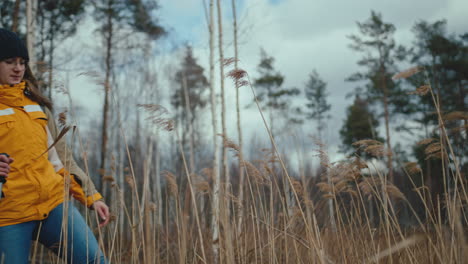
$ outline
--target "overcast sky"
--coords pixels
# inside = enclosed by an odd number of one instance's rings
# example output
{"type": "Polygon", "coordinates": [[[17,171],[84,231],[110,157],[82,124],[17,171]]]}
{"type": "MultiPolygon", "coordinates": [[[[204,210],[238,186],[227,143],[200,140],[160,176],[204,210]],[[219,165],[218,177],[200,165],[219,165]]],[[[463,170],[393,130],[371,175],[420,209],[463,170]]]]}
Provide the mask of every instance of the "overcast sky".
{"type": "MultiPolygon", "coordinates": [[[[360,56],[348,48],[350,42],[347,36],[357,32],[356,21],[366,21],[372,9],[383,14],[383,21],[393,23],[396,27],[396,42],[407,46],[413,39],[410,29],[416,21],[423,19],[432,22],[441,19],[448,19],[448,32],[463,33],[468,31],[468,0],[237,0],[240,32],[240,67],[248,71],[252,77],[256,77],[256,66],[260,60],[259,51],[261,47],[276,59],[275,66],[285,77],[285,86],[303,88],[310,72],[315,68],[328,85],[327,88],[330,94],[328,101],[332,104],[331,116],[326,141],[331,152],[335,152],[340,141],[338,133],[345,117],[346,108],[352,103],[352,99],[346,99],[345,95],[353,90],[355,84],[345,82],[344,79],[358,70],[356,63],[360,56]]],[[[160,0],[160,21],[169,31],[169,35],[162,45],[172,48],[179,47],[184,43],[190,43],[194,48],[195,55],[203,66],[207,69],[208,55],[208,41],[207,28],[203,5],[203,0],[160,0]]],[[[231,0],[224,0],[224,22],[226,45],[225,57],[233,57],[232,46],[228,45],[232,41],[231,18],[231,0]]],[[[251,110],[244,110],[244,127],[261,127],[259,115],[251,110]]],[[[244,104],[250,103],[252,99],[250,92],[244,86],[242,96],[244,104]]],[[[234,101],[230,100],[227,105],[231,116],[228,120],[234,120],[234,101]]],[[[305,127],[306,133],[312,135],[316,132],[313,124],[305,127]]],[[[235,90],[231,87],[229,91],[233,95],[235,90]]],[[[234,128],[235,122],[230,126],[234,128]]]]}

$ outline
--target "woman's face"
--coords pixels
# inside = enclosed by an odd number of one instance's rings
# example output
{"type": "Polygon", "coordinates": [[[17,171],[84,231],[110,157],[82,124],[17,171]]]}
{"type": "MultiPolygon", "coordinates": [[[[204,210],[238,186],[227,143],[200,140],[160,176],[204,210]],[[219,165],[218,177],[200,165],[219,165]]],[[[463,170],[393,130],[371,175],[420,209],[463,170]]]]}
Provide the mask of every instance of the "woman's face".
{"type": "Polygon", "coordinates": [[[17,57],[15,58],[11,58],[0,61],[0,84],[8,84],[12,85],[20,83],[23,79],[26,67],[26,62],[23,58],[17,57]]]}

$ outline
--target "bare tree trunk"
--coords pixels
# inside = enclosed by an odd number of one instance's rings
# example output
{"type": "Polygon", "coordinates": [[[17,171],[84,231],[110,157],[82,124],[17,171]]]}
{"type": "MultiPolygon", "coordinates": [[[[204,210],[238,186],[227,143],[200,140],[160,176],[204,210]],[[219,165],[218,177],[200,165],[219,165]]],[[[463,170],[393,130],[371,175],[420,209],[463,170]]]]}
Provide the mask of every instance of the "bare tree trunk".
{"type": "MultiPolygon", "coordinates": [[[[118,198],[121,199],[121,203],[119,207],[119,216],[121,219],[119,222],[119,231],[121,235],[121,239],[120,243],[122,244],[125,239],[125,231],[124,226],[127,218],[125,216],[125,208],[124,204],[125,202],[125,198],[124,194],[126,193],[125,179],[125,171],[124,173],[125,168],[124,164],[125,158],[125,151],[123,146],[121,140],[118,140],[117,143],[118,154],[119,160],[118,185],[120,188],[120,193],[118,194],[118,198]]],[[[119,138],[123,138],[121,134],[122,132],[119,128],[119,138]]]]}
{"type": "Polygon", "coordinates": [[[387,162],[388,172],[388,180],[393,183],[394,182],[393,175],[392,162],[393,164],[392,157],[393,154],[392,151],[390,134],[389,123],[389,115],[388,104],[388,91],[386,82],[385,73],[383,67],[381,69],[381,83],[384,95],[383,97],[384,109],[385,126],[386,132],[386,140],[388,152],[388,158],[387,162]]]}
{"type": "MultiPolygon", "coordinates": [[[[107,19],[107,32],[104,32],[105,36],[106,47],[105,70],[105,80],[104,85],[105,93],[104,98],[102,127],[101,158],[100,165],[101,183],[103,194],[106,195],[107,189],[107,185],[101,179],[105,176],[107,152],[107,145],[108,139],[107,134],[108,122],[109,122],[108,118],[110,94],[110,82],[112,62],[112,53],[113,29],[112,16],[111,12],[108,12],[107,19]]],[[[112,0],[108,0],[108,9],[110,10],[112,7],[112,0]]]]}
{"type": "MultiPolygon", "coordinates": [[[[161,187],[161,183],[160,162],[161,158],[160,149],[160,144],[161,143],[157,143],[156,147],[155,168],[155,180],[154,187],[155,199],[157,206],[157,223],[158,227],[163,225],[162,224],[162,219],[163,209],[161,187]]],[[[159,142],[159,131],[156,131],[155,142],[159,142]]]]}
{"type": "MultiPolygon", "coordinates": [[[[304,149],[305,144],[298,144],[299,136],[295,140],[298,151],[299,171],[302,184],[303,188],[303,196],[304,206],[306,214],[306,226],[309,226],[305,230],[307,237],[312,237],[313,233],[311,228],[313,225],[312,214],[311,209],[313,208],[313,204],[311,200],[308,186],[308,182],[306,178],[306,174],[310,169],[306,169],[305,165],[305,161],[309,159],[307,154],[305,154],[304,149]]],[[[308,252],[311,259],[312,259],[312,252],[308,252]]],[[[312,175],[310,172],[308,175],[311,177],[312,175]]],[[[311,166],[312,162],[308,165],[311,166]]]]}
{"type": "MultiPolygon", "coordinates": [[[[388,247],[392,246],[391,245],[390,236],[390,223],[389,216],[390,218],[389,211],[389,202],[391,205],[391,201],[386,188],[384,187],[387,185],[387,181],[392,183],[394,182],[393,175],[392,162],[392,158],[393,152],[392,152],[390,135],[389,122],[388,97],[388,91],[386,82],[385,71],[382,64],[381,69],[381,83],[383,91],[384,114],[385,122],[386,135],[387,151],[388,158],[387,163],[388,171],[388,175],[385,176],[383,180],[382,191],[382,198],[384,201],[384,216],[387,235],[388,239],[387,238],[388,247]]],[[[393,259],[390,257],[390,263],[393,263],[393,259]]]]}
{"type": "Polygon", "coordinates": [[[53,72],[54,54],[54,35],[52,27],[51,26],[50,33],[51,35],[49,47],[49,67],[48,86],[48,96],[51,101],[52,99],[52,92],[53,82],[53,78],[54,70],[53,72]]]}
{"type": "MultiPolygon", "coordinates": [[[[323,139],[322,136],[322,131],[326,125],[322,123],[322,115],[319,114],[317,118],[318,129],[318,134],[320,153],[325,153],[325,149],[326,143],[323,139]]],[[[327,204],[328,202],[328,208],[330,220],[331,227],[332,231],[336,231],[336,223],[335,214],[334,210],[333,199],[328,199],[327,204]]],[[[324,167],[326,171],[327,180],[328,186],[332,186],[331,176],[328,172],[328,168],[324,167]]],[[[332,192],[329,192],[330,195],[333,195],[332,192]]]]}
{"type": "Polygon", "coordinates": [[[186,77],[185,72],[182,72],[182,83],[185,101],[185,108],[187,116],[186,117],[188,125],[189,143],[190,158],[189,159],[190,171],[193,172],[195,171],[194,152],[193,127],[191,122],[192,118],[192,115],[190,107],[190,98],[187,85],[187,81],[186,77]]]}
{"type": "MultiPolygon", "coordinates": [[[[243,212],[242,208],[244,196],[244,171],[242,162],[244,158],[243,155],[243,143],[241,122],[240,107],[239,90],[238,84],[236,81],[236,101],[237,123],[238,136],[239,152],[239,160],[238,164],[239,170],[239,186],[238,197],[239,201],[238,206],[238,233],[240,233],[242,229],[243,216],[243,212]]],[[[237,25],[236,4],[236,0],[232,0],[233,23],[234,35],[234,65],[235,69],[238,69],[238,62],[239,58],[238,51],[238,29],[237,25]]]]}
{"type": "MultiPolygon", "coordinates": [[[[393,167],[392,169],[393,157],[393,153],[391,145],[389,122],[388,98],[388,91],[384,72],[382,69],[382,80],[384,95],[383,99],[384,103],[384,112],[386,128],[387,145],[388,153],[387,152],[388,157],[388,161],[387,165],[388,169],[388,175],[384,182],[384,186],[387,186],[387,181],[394,184],[393,167]]],[[[392,246],[391,245],[390,236],[390,223],[389,217],[390,219],[389,203],[391,207],[392,201],[388,194],[386,187],[382,192],[384,195],[384,203],[385,209],[384,211],[385,215],[386,227],[388,239],[387,238],[388,247],[392,246]]],[[[390,263],[393,264],[393,259],[390,257],[390,263]]]]}
{"type": "Polygon", "coordinates": [[[17,32],[18,28],[18,24],[20,8],[20,3],[23,1],[19,0],[16,0],[15,2],[13,14],[12,29],[13,32],[17,32]]]}
{"type": "MultiPolygon", "coordinates": [[[[225,95],[224,58],[223,40],[222,11],[222,7],[221,0],[217,0],[218,28],[218,41],[219,55],[220,75],[221,97],[222,110],[221,114],[222,122],[222,133],[224,138],[228,138],[228,135],[226,125],[226,106],[225,95]]],[[[231,210],[229,195],[223,195],[224,199],[223,221],[222,221],[224,229],[224,236],[225,238],[224,243],[226,250],[226,259],[225,263],[235,263],[234,256],[234,250],[232,245],[233,241],[232,236],[230,218],[230,208],[231,210]]],[[[228,161],[227,152],[227,148],[222,147],[223,169],[225,180],[225,184],[224,193],[230,193],[232,192],[228,161]]]]}
{"type": "Polygon", "coordinates": [[[37,68],[36,61],[36,55],[34,45],[35,47],[35,38],[36,18],[37,4],[37,0],[27,0],[26,3],[26,8],[27,30],[27,45],[29,56],[29,64],[33,73],[36,73],[37,68]]]}
{"type": "Polygon", "coordinates": [[[150,164],[152,160],[153,150],[153,142],[149,136],[147,156],[144,162],[144,172],[143,195],[142,200],[144,204],[142,206],[143,211],[144,230],[145,248],[144,253],[145,263],[155,263],[155,257],[153,249],[154,247],[153,243],[155,243],[152,235],[155,230],[154,226],[151,225],[151,215],[150,192],[150,182],[149,178],[150,172],[150,164]]]}
{"type": "MultiPolygon", "coordinates": [[[[189,166],[190,173],[194,172],[195,165],[194,158],[193,133],[193,129],[191,121],[192,119],[192,114],[190,108],[190,98],[188,92],[187,81],[186,76],[184,70],[182,73],[182,83],[185,102],[186,118],[188,127],[189,147],[190,154],[189,161],[189,166]]],[[[186,227],[188,226],[188,221],[190,216],[191,202],[191,198],[192,196],[190,188],[186,188],[185,193],[184,205],[183,212],[183,226],[186,227]]],[[[188,177],[192,177],[189,173],[188,177]]]]}
{"type": "MultiPolygon", "coordinates": [[[[152,132],[150,140],[155,143],[154,173],[155,175],[153,182],[153,199],[156,205],[156,215],[154,221],[155,222],[154,229],[156,230],[162,226],[163,205],[161,189],[161,163],[161,145],[159,141],[160,135],[158,127],[152,126],[152,132]]],[[[161,99],[160,98],[159,84],[157,83],[156,70],[153,66],[155,64],[152,60],[148,61],[147,71],[145,75],[145,83],[152,84],[148,89],[149,95],[148,93],[149,103],[153,103],[160,104],[161,99]]],[[[145,56],[150,57],[151,46],[150,43],[145,51],[145,56]]],[[[154,232],[155,234],[158,232],[154,232]]]]}
{"type": "MultiPolygon", "coordinates": [[[[328,207],[330,219],[330,222],[332,231],[336,232],[337,228],[334,210],[333,199],[334,198],[330,198],[329,200],[328,198],[328,207]]],[[[326,171],[327,180],[327,184],[328,182],[329,186],[332,186],[333,184],[331,180],[331,176],[328,170],[328,168],[324,167],[326,171]]],[[[322,152],[323,150],[323,146],[320,146],[321,150],[322,152]]],[[[330,191],[329,194],[331,194],[330,191]]]]}
{"type": "MultiPolygon", "coordinates": [[[[224,70],[224,63],[223,65],[224,58],[223,39],[222,16],[221,1],[217,0],[218,27],[218,43],[219,55],[220,75],[221,97],[221,104],[222,108],[221,112],[222,126],[222,132],[224,137],[228,137],[227,133],[226,124],[226,110],[225,93],[224,70]]],[[[223,146],[222,150],[223,164],[223,171],[225,179],[226,189],[229,189],[230,182],[229,171],[227,157],[227,150],[223,146]]]]}
{"type": "Polygon", "coordinates": [[[217,121],[217,114],[216,93],[214,87],[214,0],[210,0],[209,7],[209,36],[210,58],[210,79],[211,103],[212,121],[213,131],[214,153],[213,176],[213,190],[212,213],[212,222],[211,227],[212,231],[213,263],[219,263],[219,219],[220,211],[219,213],[220,205],[219,207],[220,199],[220,184],[219,161],[219,151],[217,121]]]}

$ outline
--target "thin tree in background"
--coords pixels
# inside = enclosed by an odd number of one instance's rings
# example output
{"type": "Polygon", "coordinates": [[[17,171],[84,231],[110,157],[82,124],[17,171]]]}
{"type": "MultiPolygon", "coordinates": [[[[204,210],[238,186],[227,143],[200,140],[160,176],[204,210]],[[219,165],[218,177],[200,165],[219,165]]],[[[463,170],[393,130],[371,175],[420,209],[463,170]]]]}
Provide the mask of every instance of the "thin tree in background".
{"type": "Polygon", "coordinates": [[[179,70],[175,74],[175,80],[177,87],[171,95],[171,103],[176,111],[176,117],[182,124],[181,126],[182,142],[184,146],[188,141],[190,157],[190,170],[195,172],[195,154],[200,137],[194,129],[198,120],[201,115],[201,111],[206,107],[208,100],[206,93],[208,86],[208,81],[204,74],[204,69],[197,61],[193,53],[193,50],[191,46],[186,46],[179,70]]]}
{"type": "Polygon", "coordinates": [[[39,1],[38,4],[37,20],[38,28],[37,32],[39,32],[38,41],[39,51],[37,60],[47,65],[47,69],[44,71],[38,71],[38,75],[36,77],[43,82],[41,89],[48,92],[48,97],[52,99],[52,90],[54,78],[54,72],[56,45],[62,41],[75,34],[80,21],[84,18],[85,12],[85,0],[58,0],[54,1],[39,1]]]}
{"type": "Polygon", "coordinates": [[[261,105],[262,109],[268,112],[269,117],[268,118],[269,124],[274,138],[279,129],[274,121],[283,120],[285,124],[296,123],[301,123],[294,115],[299,110],[293,108],[290,99],[301,93],[297,88],[287,88],[283,86],[285,77],[280,72],[275,69],[274,64],[275,58],[267,54],[265,50],[261,48],[260,55],[260,61],[257,67],[259,77],[253,80],[256,88],[257,88],[257,99],[261,105]]]}
{"type": "MultiPolygon", "coordinates": [[[[195,155],[194,146],[194,137],[193,124],[190,122],[188,122],[189,145],[190,155],[189,159],[190,171],[193,172],[195,171],[195,163],[194,159],[195,155]]],[[[185,72],[182,72],[182,82],[183,90],[185,101],[185,107],[187,115],[187,118],[190,120],[192,117],[192,113],[190,109],[190,98],[187,85],[187,77],[185,72]]]]}
{"type": "MultiPolygon", "coordinates": [[[[362,99],[360,95],[356,95],[353,104],[347,108],[345,120],[339,132],[342,144],[341,148],[343,152],[355,151],[355,153],[358,158],[358,163],[363,158],[371,157],[368,153],[362,150],[362,148],[357,148],[352,144],[358,141],[363,140],[371,139],[379,141],[383,141],[383,139],[378,136],[378,132],[374,130],[379,124],[378,120],[368,106],[368,102],[366,100],[362,99]]],[[[374,223],[374,216],[373,199],[368,199],[367,202],[368,206],[369,222],[374,223]]]]}
{"type": "MultiPolygon", "coordinates": [[[[397,111],[404,111],[405,107],[410,105],[407,94],[396,83],[392,81],[391,76],[398,71],[394,62],[401,61],[406,57],[406,50],[401,46],[397,46],[394,39],[394,34],[396,29],[393,24],[383,22],[381,14],[371,11],[371,15],[369,19],[363,23],[357,23],[361,36],[353,35],[349,37],[352,41],[350,48],[363,54],[363,58],[358,61],[358,65],[365,67],[365,70],[354,74],[347,79],[350,81],[367,81],[366,92],[369,102],[382,105],[385,124],[387,150],[386,151],[388,173],[380,177],[383,182],[394,183],[393,170],[393,155],[390,130],[390,117],[397,111]],[[391,107],[399,105],[394,109],[391,107]],[[406,99],[409,103],[404,103],[406,99]]],[[[388,194],[387,189],[382,187],[381,191],[383,202],[384,213],[383,218],[386,224],[386,232],[390,235],[390,227],[389,210],[389,203],[391,203],[391,198],[388,194]]],[[[391,240],[387,238],[387,246],[391,246],[391,240]]]]}
{"type": "Polygon", "coordinates": [[[318,139],[323,142],[322,133],[326,126],[326,120],[331,118],[332,116],[325,114],[331,110],[331,105],[327,102],[327,98],[328,94],[326,90],[327,85],[321,78],[315,70],[309,75],[309,79],[305,87],[305,94],[307,101],[306,105],[310,112],[306,112],[306,117],[309,119],[313,119],[317,121],[318,139]]]}
{"type": "MultiPolygon", "coordinates": [[[[114,45],[114,26],[113,17],[115,12],[114,9],[114,0],[108,0],[102,4],[106,5],[97,9],[100,15],[100,19],[105,18],[101,31],[104,42],[105,50],[105,55],[104,60],[105,64],[104,69],[105,73],[104,82],[104,99],[102,115],[101,141],[100,162],[101,177],[104,177],[105,173],[107,153],[107,144],[108,138],[107,134],[109,118],[110,82],[111,73],[112,67],[112,60],[114,45]]],[[[106,195],[106,185],[100,181],[102,187],[103,184],[103,194],[106,195]]]]}
{"type": "Polygon", "coordinates": [[[213,190],[211,227],[212,235],[212,243],[213,259],[214,263],[219,263],[219,232],[220,204],[220,183],[219,160],[218,128],[217,127],[217,112],[216,93],[214,87],[214,72],[215,74],[214,65],[215,47],[214,43],[215,39],[214,10],[214,0],[210,0],[209,5],[209,14],[208,18],[209,20],[208,24],[209,32],[210,74],[209,82],[211,94],[211,106],[212,120],[213,134],[214,154],[214,158],[212,171],[213,179],[213,190]]]}
{"type": "MultiPolygon", "coordinates": [[[[158,8],[156,2],[149,4],[142,1],[118,0],[94,0],[92,3],[95,9],[95,18],[98,22],[102,23],[99,31],[102,35],[105,52],[104,61],[104,70],[105,74],[104,81],[104,96],[102,124],[101,146],[100,155],[100,167],[101,177],[104,177],[107,166],[107,153],[108,137],[107,133],[109,122],[111,76],[114,66],[114,54],[117,47],[117,32],[123,28],[127,27],[136,32],[142,33],[154,40],[165,34],[165,31],[151,15],[151,11],[158,8]]],[[[107,185],[104,185],[103,194],[106,195],[107,185]]]]}
{"type": "Polygon", "coordinates": [[[392,81],[391,76],[397,71],[395,61],[402,61],[406,55],[406,50],[401,46],[397,46],[393,37],[396,29],[393,24],[383,22],[381,14],[371,11],[371,17],[364,23],[357,22],[361,36],[355,35],[348,36],[352,41],[350,48],[363,54],[363,58],[358,61],[359,65],[366,68],[366,71],[355,73],[347,79],[350,81],[367,81],[366,89],[370,103],[376,103],[380,102],[383,107],[385,124],[387,150],[388,152],[387,158],[388,178],[390,182],[393,182],[393,166],[392,149],[390,127],[390,119],[392,114],[397,111],[403,112],[410,104],[406,93],[396,83],[392,81]],[[395,107],[395,111],[392,111],[392,107],[395,107]]]}
{"type": "Polygon", "coordinates": [[[27,24],[26,27],[27,31],[26,38],[27,45],[29,56],[29,64],[31,69],[34,74],[36,71],[37,66],[35,45],[36,41],[35,35],[36,29],[36,20],[37,4],[37,0],[27,0],[26,3],[26,20],[27,24]]]}
{"type": "MultiPolygon", "coordinates": [[[[328,94],[326,90],[327,85],[320,77],[318,73],[314,70],[309,76],[309,79],[305,87],[305,94],[307,101],[306,107],[309,111],[306,112],[306,118],[317,120],[318,142],[319,140],[320,154],[325,152],[324,146],[325,148],[326,143],[322,137],[322,133],[326,126],[326,120],[331,118],[327,113],[331,110],[331,105],[327,102],[327,98],[328,94]]],[[[334,211],[333,200],[328,198],[329,213],[332,230],[336,231],[336,224],[334,211]]],[[[324,167],[327,178],[328,184],[332,184],[331,180],[331,176],[328,172],[326,167],[325,169],[324,167]]]]}
{"type": "MultiPolygon", "coordinates": [[[[226,113],[225,90],[224,65],[223,63],[224,59],[223,38],[222,15],[222,5],[220,0],[217,0],[218,36],[219,63],[220,67],[220,71],[221,105],[222,133],[224,137],[228,137],[227,133],[226,124],[226,113]]],[[[228,190],[230,185],[230,178],[228,169],[229,169],[227,157],[227,150],[224,148],[222,148],[223,172],[225,179],[225,183],[228,190]]]]}
{"type": "Polygon", "coordinates": [[[20,7],[21,0],[16,0],[15,2],[13,14],[12,21],[12,26],[11,28],[13,32],[17,32],[18,30],[19,19],[20,7]]]}
{"type": "MultiPolygon", "coordinates": [[[[192,122],[188,122],[189,148],[189,169],[191,173],[195,172],[195,163],[194,158],[195,154],[194,149],[194,139],[193,141],[194,135],[193,126],[192,122]]],[[[189,121],[192,117],[192,112],[190,109],[190,98],[187,85],[187,77],[185,71],[182,71],[182,83],[185,105],[185,112],[189,121]]],[[[186,188],[186,193],[184,203],[183,213],[184,219],[184,226],[187,226],[190,215],[191,201],[191,196],[192,196],[190,188],[186,188]]]]}
{"type": "MultiPolygon", "coordinates": [[[[466,111],[467,94],[466,85],[468,78],[467,70],[468,66],[468,34],[462,35],[458,37],[447,33],[447,20],[439,20],[432,23],[425,21],[417,21],[412,28],[414,35],[414,48],[411,55],[411,63],[425,69],[427,75],[417,74],[406,80],[417,89],[421,83],[426,82],[425,77],[431,81],[433,90],[437,95],[437,106],[433,102],[431,96],[426,95],[413,97],[417,99],[415,113],[421,113],[423,117],[414,120],[422,125],[425,131],[424,138],[438,138],[444,131],[432,129],[440,125],[438,118],[434,113],[439,108],[450,115],[466,111]]],[[[441,208],[437,208],[440,200],[445,196],[445,187],[450,185],[450,181],[444,181],[440,160],[425,157],[424,149],[420,144],[414,147],[414,152],[424,173],[424,182],[429,188],[431,194],[429,203],[434,215],[438,215],[441,208]]],[[[450,141],[441,140],[445,149],[450,143],[458,160],[463,161],[468,154],[468,148],[466,148],[466,135],[460,127],[468,127],[468,118],[450,118],[444,121],[450,141]]],[[[468,168],[468,161],[461,165],[468,168]]],[[[448,169],[448,164],[443,165],[448,169]]],[[[445,218],[445,212],[441,216],[445,218]]]]}
{"type": "Polygon", "coordinates": [[[274,115],[274,110],[279,109],[285,107],[285,104],[277,102],[281,99],[281,93],[278,92],[281,91],[284,80],[284,76],[277,72],[273,65],[274,61],[274,58],[268,55],[265,50],[261,49],[260,54],[261,57],[260,62],[257,67],[260,77],[254,80],[254,81],[258,91],[257,96],[258,101],[262,103],[262,108],[268,111],[268,119],[272,134],[274,139],[276,132],[275,134],[274,115]]]}
{"type": "MultiPolygon", "coordinates": [[[[254,101],[257,100],[261,108],[268,112],[268,121],[271,132],[270,144],[271,142],[271,152],[273,156],[277,154],[275,150],[274,141],[281,128],[289,129],[291,125],[302,122],[294,115],[300,112],[299,108],[294,109],[292,105],[291,99],[301,93],[298,88],[288,88],[283,85],[285,77],[280,72],[275,69],[274,64],[275,59],[267,54],[262,48],[260,54],[260,62],[257,67],[260,76],[254,80],[255,86],[258,92],[254,101]],[[274,122],[284,122],[282,123],[276,123],[274,122]]],[[[284,195],[284,200],[290,216],[292,215],[293,204],[292,193],[290,187],[289,180],[284,177],[281,177],[284,195]]],[[[272,170],[275,171],[275,163],[272,163],[272,170]]]]}
{"type": "Polygon", "coordinates": [[[356,154],[360,157],[368,157],[368,153],[363,152],[361,148],[356,149],[352,144],[360,140],[371,139],[379,141],[383,140],[378,136],[378,132],[374,129],[380,125],[374,114],[368,107],[369,103],[359,95],[356,95],[353,104],[347,108],[345,120],[340,131],[340,136],[342,143],[341,147],[343,152],[356,151],[356,154]]]}
{"type": "MultiPolygon", "coordinates": [[[[243,155],[243,142],[241,122],[240,101],[239,95],[240,95],[239,83],[235,81],[236,89],[236,103],[237,123],[238,139],[239,151],[238,156],[239,178],[239,186],[238,195],[239,199],[238,206],[238,232],[241,232],[242,228],[243,218],[243,212],[242,207],[244,196],[244,175],[245,175],[242,162],[244,158],[243,155]]],[[[236,8],[236,0],[232,0],[233,23],[234,47],[234,67],[237,71],[238,67],[239,56],[238,45],[238,30],[236,8]]]]}
{"type": "MultiPolygon", "coordinates": [[[[230,229],[231,229],[230,216],[230,199],[227,198],[232,190],[231,185],[231,181],[229,173],[228,154],[228,149],[224,147],[222,148],[223,172],[225,181],[224,196],[223,194],[224,200],[223,221],[222,221],[224,228],[224,244],[226,248],[226,254],[227,258],[225,262],[234,264],[234,250],[232,246],[232,240],[230,229]]],[[[220,69],[220,77],[221,99],[221,105],[222,133],[224,138],[228,138],[228,134],[226,126],[226,103],[225,96],[224,55],[223,39],[222,8],[221,0],[217,0],[218,36],[219,61],[220,69]]]]}
{"type": "MultiPolygon", "coordinates": [[[[189,169],[191,173],[196,172],[196,158],[195,154],[199,148],[199,144],[201,136],[194,129],[202,111],[208,102],[205,93],[208,86],[208,81],[204,74],[204,68],[199,65],[193,54],[193,50],[191,46],[187,46],[181,64],[180,68],[175,75],[175,80],[177,87],[171,95],[171,103],[175,109],[176,113],[176,118],[180,123],[181,144],[184,146],[188,145],[189,169]]],[[[190,188],[186,188],[183,212],[187,221],[192,207],[190,188]]]]}
{"type": "MultiPolygon", "coordinates": [[[[33,46],[34,59],[38,63],[31,63],[32,68],[37,67],[35,71],[35,77],[40,83],[39,88],[44,94],[47,89],[47,96],[52,99],[52,83],[54,79],[53,71],[55,60],[56,44],[61,42],[75,34],[80,21],[85,16],[85,0],[71,0],[37,1],[4,0],[0,2],[0,27],[9,28],[14,32],[18,32],[18,26],[23,24],[26,17],[26,35],[33,43],[28,44],[33,46]],[[23,12],[29,13],[29,16],[19,16],[23,12]],[[27,9],[23,8],[22,2],[28,4],[27,9]],[[32,25],[35,29],[31,28],[32,25]]],[[[68,57],[66,63],[70,61],[68,57]]]]}

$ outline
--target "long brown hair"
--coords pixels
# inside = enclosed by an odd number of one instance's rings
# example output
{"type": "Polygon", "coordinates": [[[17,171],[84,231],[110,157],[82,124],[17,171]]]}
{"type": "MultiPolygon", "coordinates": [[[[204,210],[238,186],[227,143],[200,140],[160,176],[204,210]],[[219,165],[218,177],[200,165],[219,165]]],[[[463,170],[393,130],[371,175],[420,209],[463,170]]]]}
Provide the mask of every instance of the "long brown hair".
{"type": "Polygon", "coordinates": [[[41,105],[46,107],[52,110],[53,106],[53,105],[49,98],[48,98],[41,94],[40,90],[39,89],[38,82],[34,76],[28,64],[26,64],[26,68],[23,80],[26,82],[26,87],[25,94],[28,98],[36,102],[41,105]]]}

